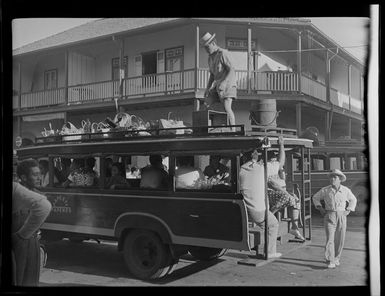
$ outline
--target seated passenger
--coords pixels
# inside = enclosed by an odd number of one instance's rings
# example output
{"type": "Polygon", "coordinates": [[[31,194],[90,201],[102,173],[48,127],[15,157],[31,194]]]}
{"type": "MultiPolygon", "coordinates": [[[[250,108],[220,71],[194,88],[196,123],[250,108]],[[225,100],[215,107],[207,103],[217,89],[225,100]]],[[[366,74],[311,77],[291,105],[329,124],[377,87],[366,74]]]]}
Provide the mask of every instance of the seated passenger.
{"type": "MultiPolygon", "coordinates": [[[[41,174],[41,186],[44,187],[48,186],[49,184],[49,162],[46,160],[40,160],[39,162],[39,166],[41,174]]],[[[58,183],[59,182],[56,176],[54,176],[54,183],[58,183]]]]}
{"type": "Polygon", "coordinates": [[[85,171],[84,167],[84,163],[85,163],[84,159],[74,159],[71,165],[71,172],[67,179],[63,184],[64,187],[73,186],[93,186],[94,184],[94,174],[88,173],[85,171]]]}
{"type": "Polygon", "coordinates": [[[165,171],[162,163],[162,159],[161,155],[150,155],[149,159],[151,164],[141,169],[141,178],[140,187],[143,188],[164,189],[168,189],[169,179],[169,174],[165,171]]]}
{"type": "Polygon", "coordinates": [[[61,158],[59,175],[58,176],[59,181],[62,183],[66,181],[71,171],[70,169],[71,163],[71,159],[69,158],[61,158]]]}
{"type": "Polygon", "coordinates": [[[206,179],[201,169],[193,167],[193,163],[194,159],[193,156],[183,156],[177,158],[177,168],[175,171],[175,181],[177,189],[201,189],[205,183],[206,179]]]}
{"type": "Polygon", "coordinates": [[[111,177],[107,179],[107,182],[105,187],[111,189],[121,189],[126,187],[130,187],[125,177],[125,171],[124,164],[116,162],[112,164],[111,171],[111,177]]]}
{"type": "Polygon", "coordinates": [[[222,157],[218,155],[214,155],[210,157],[210,164],[204,169],[204,173],[207,177],[211,178],[214,177],[221,180],[230,178],[229,177],[229,168],[220,162],[222,157]]]}
{"type": "Polygon", "coordinates": [[[273,214],[287,207],[291,221],[291,230],[288,232],[293,235],[298,239],[305,242],[305,238],[301,234],[299,230],[299,224],[301,204],[300,200],[294,193],[290,194],[286,189],[286,179],[284,169],[285,160],[284,141],[283,137],[281,135],[278,139],[279,149],[279,160],[277,160],[276,155],[269,150],[267,168],[268,174],[268,194],[270,210],[273,214]]]}
{"type": "Polygon", "coordinates": [[[94,179],[94,184],[92,185],[97,185],[98,183],[98,174],[94,169],[96,161],[94,157],[90,157],[85,160],[85,166],[84,170],[86,174],[92,175],[94,179]]]}
{"type": "Polygon", "coordinates": [[[113,160],[110,158],[105,158],[105,177],[111,177],[111,172],[113,160]]]}
{"type": "Polygon", "coordinates": [[[140,171],[136,166],[132,166],[129,173],[127,174],[127,178],[130,179],[136,179],[140,178],[140,171]]]}

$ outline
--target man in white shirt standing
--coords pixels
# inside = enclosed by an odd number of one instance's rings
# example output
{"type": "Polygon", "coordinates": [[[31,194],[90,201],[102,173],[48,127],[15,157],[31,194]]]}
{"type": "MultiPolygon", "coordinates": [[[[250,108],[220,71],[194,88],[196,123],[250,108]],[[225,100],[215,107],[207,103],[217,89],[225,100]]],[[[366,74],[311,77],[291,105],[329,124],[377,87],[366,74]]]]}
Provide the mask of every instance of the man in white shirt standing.
{"type": "Polygon", "coordinates": [[[340,265],[340,260],[343,248],[345,238],[347,221],[347,215],[349,215],[350,211],[354,211],[357,203],[357,200],[351,190],[345,186],[341,185],[342,182],[346,181],[346,177],[339,169],[334,169],[329,174],[330,181],[331,185],[324,187],[313,196],[313,202],[315,206],[321,213],[324,217],[324,223],[326,235],[325,257],[328,262],[328,268],[334,268],[340,265]],[[324,201],[325,208],[322,206],[321,201],[324,201]],[[345,206],[347,202],[349,206],[345,206]]]}
{"type": "Polygon", "coordinates": [[[17,168],[17,173],[22,183],[13,182],[12,201],[12,244],[13,276],[14,284],[20,286],[37,286],[39,282],[40,270],[40,248],[38,230],[50,213],[52,206],[45,196],[39,193],[35,188],[40,185],[40,171],[37,161],[33,160],[25,160],[20,163],[17,168]]]}

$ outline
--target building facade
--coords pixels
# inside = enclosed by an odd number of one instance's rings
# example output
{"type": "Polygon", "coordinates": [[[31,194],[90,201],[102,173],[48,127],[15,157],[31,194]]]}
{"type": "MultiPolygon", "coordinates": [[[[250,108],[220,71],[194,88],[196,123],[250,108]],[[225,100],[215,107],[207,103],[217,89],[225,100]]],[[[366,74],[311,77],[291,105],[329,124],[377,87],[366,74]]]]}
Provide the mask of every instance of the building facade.
{"type": "MultiPolygon", "coordinates": [[[[16,49],[13,53],[13,129],[14,139],[19,136],[33,140],[51,123],[52,129],[60,129],[68,121],[79,127],[83,119],[89,118],[91,122],[98,122],[115,115],[117,109],[136,115],[147,121],[166,118],[171,111],[173,116],[182,119],[187,125],[192,123],[192,112],[197,109],[204,92],[209,76],[207,61],[208,55],[199,44],[200,37],[207,32],[215,33],[218,45],[231,51],[236,70],[238,86],[238,98],[233,105],[237,124],[244,124],[246,129],[251,129],[250,112],[260,100],[274,100],[278,112],[277,127],[296,129],[299,135],[310,126],[318,128],[321,142],[342,138],[362,141],[364,116],[364,66],[308,21],[303,19],[229,18],[159,18],[155,19],[127,18],[123,19],[103,19],[83,25],[16,49]]],[[[211,106],[217,110],[223,110],[219,104],[211,106]]]]}

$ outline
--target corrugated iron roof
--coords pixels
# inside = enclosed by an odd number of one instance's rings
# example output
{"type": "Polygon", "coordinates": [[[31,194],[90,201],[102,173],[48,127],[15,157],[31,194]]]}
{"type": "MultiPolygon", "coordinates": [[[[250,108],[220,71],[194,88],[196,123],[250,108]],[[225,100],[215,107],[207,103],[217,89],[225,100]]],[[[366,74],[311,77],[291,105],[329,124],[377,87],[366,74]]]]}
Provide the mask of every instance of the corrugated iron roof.
{"type": "MultiPolygon", "coordinates": [[[[13,55],[15,56],[39,50],[66,45],[78,42],[124,32],[177,20],[184,20],[181,18],[105,18],[99,20],[93,21],[70,29],[48,37],[34,42],[13,50],[13,55]]],[[[192,18],[198,20],[224,21],[231,22],[273,23],[284,24],[292,24],[290,25],[309,23],[309,20],[295,18],[192,18]]]]}
{"type": "Polygon", "coordinates": [[[34,42],[13,50],[13,56],[18,55],[39,50],[66,45],[77,42],[92,39],[125,31],[128,31],[153,25],[172,21],[179,18],[106,18],[86,23],[81,25],[59,33],[34,42]]]}

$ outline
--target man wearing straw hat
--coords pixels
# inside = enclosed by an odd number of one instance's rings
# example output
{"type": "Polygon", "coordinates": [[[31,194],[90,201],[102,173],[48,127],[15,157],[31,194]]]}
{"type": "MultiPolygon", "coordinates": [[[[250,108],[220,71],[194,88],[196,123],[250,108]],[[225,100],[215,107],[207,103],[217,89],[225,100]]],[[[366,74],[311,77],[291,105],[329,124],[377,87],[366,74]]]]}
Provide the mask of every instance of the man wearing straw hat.
{"type": "Polygon", "coordinates": [[[347,216],[350,212],[355,210],[357,200],[351,190],[345,186],[341,185],[342,182],[346,181],[346,176],[338,169],[333,169],[329,174],[330,181],[331,185],[324,187],[313,196],[313,202],[315,206],[321,213],[324,217],[324,223],[326,235],[325,257],[328,264],[328,268],[334,268],[340,265],[340,260],[345,238],[347,221],[347,216]],[[324,201],[325,207],[321,206],[321,201],[324,201]]]}
{"type": "MultiPolygon", "coordinates": [[[[237,98],[237,91],[235,70],[231,61],[230,54],[227,50],[220,48],[217,44],[215,37],[215,33],[211,34],[208,32],[203,35],[200,41],[201,46],[203,46],[209,55],[208,60],[210,75],[208,83],[204,94],[205,100],[205,106],[208,107],[215,102],[219,102],[223,103],[226,112],[228,116],[230,125],[235,125],[235,118],[234,113],[232,110],[232,101],[237,98]]],[[[235,127],[230,130],[234,131],[235,127]]]]}

